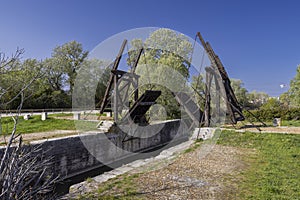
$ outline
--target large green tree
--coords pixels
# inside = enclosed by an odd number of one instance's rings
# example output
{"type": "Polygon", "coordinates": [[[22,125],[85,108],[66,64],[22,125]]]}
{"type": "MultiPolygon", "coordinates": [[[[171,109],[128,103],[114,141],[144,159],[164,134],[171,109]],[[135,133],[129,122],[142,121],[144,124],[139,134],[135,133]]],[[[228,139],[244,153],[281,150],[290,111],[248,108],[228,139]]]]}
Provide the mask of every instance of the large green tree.
{"type": "Polygon", "coordinates": [[[254,91],[247,93],[247,97],[248,105],[253,109],[258,108],[268,101],[269,97],[269,95],[263,92],[258,92],[254,90],[254,91]]]}
{"type": "Polygon", "coordinates": [[[238,79],[231,79],[231,86],[235,94],[238,101],[241,105],[246,106],[248,102],[247,96],[247,92],[248,92],[246,88],[245,88],[243,83],[242,80],[238,79]]]}
{"type": "Polygon", "coordinates": [[[173,90],[165,86],[173,86],[173,89],[177,85],[179,91],[189,77],[189,69],[190,65],[189,61],[192,53],[192,45],[187,37],[182,34],[176,32],[169,29],[159,29],[150,34],[150,36],[143,42],[142,40],[138,39],[131,41],[132,48],[129,54],[130,58],[127,60],[130,65],[136,57],[139,48],[144,48],[144,52],[141,57],[137,69],[137,73],[142,77],[140,82],[146,84],[141,87],[139,91],[142,92],[147,89],[158,90],[162,91],[162,94],[157,101],[159,104],[163,105],[169,118],[174,118],[179,117],[180,113],[178,105],[171,92],[175,92],[173,90]],[[153,84],[153,82],[160,83],[158,84],[153,84]]]}
{"type": "Polygon", "coordinates": [[[20,60],[20,56],[23,54],[24,50],[17,50],[15,55],[11,58],[7,58],[4,54],[0,54],[0,108],[4,109],[8,109],[17,108],[21,104],[27,101],[35,93],[34,84],[41,78],[43,74],[41,70],[42,66],[41,62],[34,59],[27,59],[23,61],[20,60]]]}
{"type": "Polygon", "coordinates": [[[295,77],[291,80],[290,84],[290,88],[288,92],[290,101],[290,105],[293,107],[300,107],[300,76],[300,64],[297,68],[297,71],[295,77]]]}
{"type": "Polygon", "coordinates": [[[134,60],[138,49],[144,48],[144,53],[140,60],[140,63],[152,64],[156,64],[168,66],[176,70],[180,73],[186,78],[190,77],[189,76],[189,71],[188,71],[190,64],[190,60],[192,52],[192,45],[188,38],[182,34],[181,34],[169,29],[162,28],[157,30],[150,34],[150,35],[144,42],[140,39],[136,39],[131,41],[132,49],[133,50],[130,55],[130,61],[134,60]]]}
{"type": "Polygon", "coordinates": [[[71,41],[71,42],[61,45],[63,46],[57,46],[53,51],[52,56],[52,60],[51,62],[55,65],[50,69],[52,69],[52,73],[57,73],[54,75],[60,79],[65,79],[65,82],[64,89],[69,89],[72,94],[75,79],[78,71],[87,57],[88,55],[88,51],[83,50],[82,44],[79,43],[75,41],[71,41]],[[60,73],[62,72],[63,74],[60,73]]]}
{"type": "Polygon", "coordinates": [[[53,49],[52,57],[48,58],[41,62],[42,66],[41,70],[44,74],[43,78],[38,81],[34,84],[35,90],[33,97],[25,106],[28,108],[67,108],[71,107],[71,96],[73,89],[75,79],[78,71],[83,65],[89,52],[83,50],[82,45],[75,41],[71,41],[73,42],[66,43],[53,49]]]}

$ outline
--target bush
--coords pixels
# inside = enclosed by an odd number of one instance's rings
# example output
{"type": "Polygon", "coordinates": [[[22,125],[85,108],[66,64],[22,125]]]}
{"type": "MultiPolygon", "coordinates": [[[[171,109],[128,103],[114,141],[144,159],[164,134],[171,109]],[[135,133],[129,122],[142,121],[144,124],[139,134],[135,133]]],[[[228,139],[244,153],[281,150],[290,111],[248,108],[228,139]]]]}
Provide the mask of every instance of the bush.
{"type": "Polygon", "coordinates": [[[246,119],[250,120],[251,121],[258,121],[257,118],[263,121],[271,121],[275,118],[281,118],[284,120],[299,120],[300,118],[300,108],[292,108],[288,109],[281,107],[277,107],[279,108],[261,108],[257,110],[255,110],[249,111],[252,113],[256,116],[256,118],[249,113],[249,112],[245,111],[243,113],[246,119]]]}

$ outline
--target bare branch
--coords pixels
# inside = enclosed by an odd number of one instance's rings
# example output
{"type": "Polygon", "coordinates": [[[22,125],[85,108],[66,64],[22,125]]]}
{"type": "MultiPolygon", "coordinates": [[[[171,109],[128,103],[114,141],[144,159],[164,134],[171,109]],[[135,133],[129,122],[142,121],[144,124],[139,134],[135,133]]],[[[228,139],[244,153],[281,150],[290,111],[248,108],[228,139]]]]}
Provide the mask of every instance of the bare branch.
{"type": "Polygon", "coordinates": [[[0,52],[0,74],[4,74],[12,70],[14,67],[16,63],[20,58],[21,55],[25,53],[24,49],[21,49],[17,48],[16,52],[10,57],[8,57],[3,53],[0,52]]]}

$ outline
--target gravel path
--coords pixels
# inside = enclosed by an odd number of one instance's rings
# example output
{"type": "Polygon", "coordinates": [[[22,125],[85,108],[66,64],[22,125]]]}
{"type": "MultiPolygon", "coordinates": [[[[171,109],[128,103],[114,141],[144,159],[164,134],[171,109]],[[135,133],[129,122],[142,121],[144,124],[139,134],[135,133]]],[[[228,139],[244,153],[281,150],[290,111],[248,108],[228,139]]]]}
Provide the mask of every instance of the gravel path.
{"type": "Polygon", "coordinates": [[[254,132],[271,133],[275,133],[292,134],[300,134],[300,127],[292,127],[282,126],[280,127],[259,127],[260,131],[256,128],[250,127],[252,128],[233,129],[236,131],[242,132],[247,131],[254,132]]]}
{"type": "Polygon", "coordinates": [[[238,182],[241,181],[238,174],[248,166],[243,160],[244,157],[254,152],[245,149],[241,149],[216,145],[206,157],[202,158],[199,155],[201,148],[191,153],[183,154],[171,164],[161,169],[142,174],[137,181],[139,191],[145,199],[192,199],[198,200],[201,199],[235,199],[236,192],[238,188],[238,182]]]}

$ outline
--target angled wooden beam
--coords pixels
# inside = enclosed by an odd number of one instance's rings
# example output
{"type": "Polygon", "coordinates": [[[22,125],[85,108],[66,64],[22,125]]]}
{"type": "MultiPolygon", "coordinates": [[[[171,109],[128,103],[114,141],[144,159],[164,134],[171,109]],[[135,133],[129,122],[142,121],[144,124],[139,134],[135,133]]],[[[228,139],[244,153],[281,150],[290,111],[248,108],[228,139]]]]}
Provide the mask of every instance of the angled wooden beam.
{"type": "MultiPolygon", "coordinates": [[[[100,110],[100,114],[102,114],[103,113],[106,106],[108,102],[109,94],[109,93],[114,82],[114,74],[112,73],[111,72],[110,76],[105,93],[101,104],[100,110]]],[[[119,52],[114,62],[114,64],[112,68],[112,71],[116,71],[120,62],[123,53],[126,45],[127,44],[127,40],[125,39],[123,42],[119,52]]]]}
{"type": "Polygon", "coordinates": [[[231,86],[231,83],[228,75],[219,57],[217,56],[209,43],[204,41],[203,37],[201,35],[198,31],[197,35],[202,45],[207,53],[209,58],[212,63],[212,65],[216,67],[221,76],[225,90],[226,94],[226,100],[229,114],[231,118],[231,120],[235,125],[238,121],[242,121],[245,119],[242,113],[242,110],[231,86]]]}

